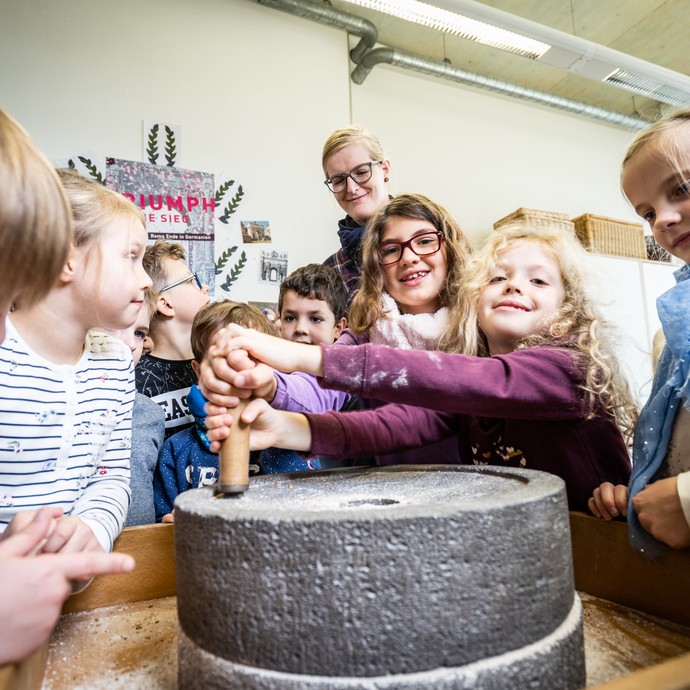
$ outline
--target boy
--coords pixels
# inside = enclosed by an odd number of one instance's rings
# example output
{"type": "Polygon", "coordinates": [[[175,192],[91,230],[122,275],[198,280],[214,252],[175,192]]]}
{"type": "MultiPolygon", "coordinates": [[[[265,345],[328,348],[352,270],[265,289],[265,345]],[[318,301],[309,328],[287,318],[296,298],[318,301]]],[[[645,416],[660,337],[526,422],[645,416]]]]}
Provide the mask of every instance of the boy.
{"type": "Polygon", "coordinates": [[[281,335],[283,339],[310,344],[331,343],[337,340],[346,325],[347,293],[341,278],[331,269],[321,264],[309,264],[294,271],[281,283],[279,295],[278,309],[281,326],[281,335]]]}
{"type": "Polygon", "coordinates": [[[154,347],[152,352],[143,356],[135,371],[137,391],[151,398],[161,406],[165,414],[165,438],[178,431],[193,426],[194,418],[188,408],[187,395],[196,378],[192,365],[191,330],[194,317],[201,308],[208,303],[208,286],[202,284],[187,265],[185,251],[181,245],[164,240],[158,240],[146,248],[143,265],[153,282],[152,290],[158,297],[150,326],[154,347]]]}
{"type": "MultiPolygon", "coordinates": [[[[135,396],[132,418],[131,455],[130,467],[131,471],[131,501],[124,527],[138,526],[155,523],[155,513],[153,495],[153,476],[164,441],[165,415],[160,406],[150,398],[137,392],[135,396]]],[[[131,349],[135,368],[143,356],[151,352],[153,345],[149,335],[151,314],[156,308],[157,296],[149,290],[135,322],[130,328],[120,331],[109,331],[112,335],[124,341],[131,349]]]]}
{"type": "MultiPolygon", "coordinates": [[[[195,420],[195,426],[175,433],[166,440],[154,476],[154,496],[156,520],[166,522],[173,522],[172,510],[174,500],[179,493],[190,489],[216,484],[218,479],[218,456],[210,451],[205,432],[205,399],[196,385],[192,385],[186,400],[195,420]]],[[[272,335],[276,334],[274,328],[265,315],[252,305],[223,300],[208,304],[199,311],[193,322],[191,338],[191,345],[194,356],[191,365],[196,373],[217,331],[230,323],[234,323],[272,335]]],[[[250,457],[250,473],[259,474],[259,453],[252,453],[250,457]]]]}

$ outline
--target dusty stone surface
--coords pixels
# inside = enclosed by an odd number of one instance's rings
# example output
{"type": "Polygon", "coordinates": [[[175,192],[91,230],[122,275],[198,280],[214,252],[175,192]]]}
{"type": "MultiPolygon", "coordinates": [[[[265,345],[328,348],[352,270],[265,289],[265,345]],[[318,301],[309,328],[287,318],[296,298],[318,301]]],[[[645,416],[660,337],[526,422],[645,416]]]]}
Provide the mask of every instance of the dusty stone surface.
{"type": "Polygon", "coordinates": [[[563,623],[551,634],[531,645],[494,657],[484,659],[456,668],[441,668],[412,674],[397,674],[375,677],[335,677],[322,674],[317,675],[289,674],[232,663],[207,653],[195,645],[180,631],[179,638],[179,685],[189,690],[221,690],[230,687],[246,690],[430,690],[505,690],[507,678],[511,688],[528,688],[550,690],[576,690],[584,686],[584,670],[581,666],[582,648],[582,614],[580,600],[576,596],[571,612],[563,623]],[[579,673],[572,673],[573,668],[581,668],[579,673]]]}
{"type": "MultiPolygon", "coordinates": [[[[447,466],[400,467],[327,471],[311,474],[271,475],[253,480],[248,492],[239,498],[217,498],[209,488],[184,493],[177,500],[175,538],[178,603],[181,631],[204,652],[236,664],[281,673],[353,678],[415,673],[458,667],[527,647],[553,634],[571,613],[574,593],[568,515],[563,482],[553,475],[522,470],[447,466]]],[[[561,675],[576,677],[580,687],[585,683],[582,647],[562,660],[561,675]]]]}

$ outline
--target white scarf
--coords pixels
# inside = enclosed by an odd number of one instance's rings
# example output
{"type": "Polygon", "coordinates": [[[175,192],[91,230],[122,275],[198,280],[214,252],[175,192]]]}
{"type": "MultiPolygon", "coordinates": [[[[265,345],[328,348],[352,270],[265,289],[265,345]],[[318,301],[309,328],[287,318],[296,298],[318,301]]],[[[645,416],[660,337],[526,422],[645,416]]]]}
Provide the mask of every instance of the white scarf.
{"type": "Polygon", "coordinates": [[[439,340],[447,328],[449,312],[447,307],[443,307],[434,313],[412,314],[401,314],[396,303],[385,291],[382,296],[384,311],[388,317],[379,319],[370,330],[368,334],[370,342],[408,350],[438,350],[439,340]]]}

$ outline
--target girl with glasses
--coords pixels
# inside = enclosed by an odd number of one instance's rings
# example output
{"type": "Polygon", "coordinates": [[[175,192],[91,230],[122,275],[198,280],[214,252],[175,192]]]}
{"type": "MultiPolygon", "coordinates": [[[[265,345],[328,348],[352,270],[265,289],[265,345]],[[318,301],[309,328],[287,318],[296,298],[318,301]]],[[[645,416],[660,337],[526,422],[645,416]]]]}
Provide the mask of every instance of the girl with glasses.
{"type": "Polygon", "coordinates": [[[338,234],[341,246],[337,252],[322,262],[336,271],[344,281],[351,301],[358,287],[361,273],[361,242],[366,225],[373,216],[389,200],[388,183],[391,166],[377,137],[359,125],[352,125],[333,132],[324,144],[322,155],[322,165],[326,178],[324,182],[346,215],[338,224],[338,234]]]}
{"type": "MultiPolygon", "coordinates": [[[[228,332],[212,363],[221,377],[227,357],[239,369],[249,356],[282,368],[299,369],[320,377],[320,384],[392,402],[382,408],[351,413],[297,414],[275,411],[260,400],[251,401],[241,418],[252,425],[252,448],[286,444],[291,448],[332,457],[424,447],[430,462],[441,462],[427,444],[455,437],[462,462],[541,470],[556,474],[564,480],[570,509],[584,511],[592,491],[603,479],[626,481],[631,471],[625,436],[630,437],[637,410],[605,334],[605,327],[586,290],[585,251],[575,238],[558,228],[534,228],[518,225],[492,233],[479,257],[466,268],[462,292],[465,310],[452,315],[448,334],[465,353],[407,351],[370,344],[346,349],[334,346],[274,346],[270,337],[237,328],[228,332]]],[[[230,418],[219,414],[206,420],[213,441],[227,437],[230,418]]]]}
{"type": "MultiPolygon", "coordinates": [[[[444,208],[422,195],[406,194],[394,198],[372,217],[364,237],[361,286],[351,305],[348,326],[336,343],[348,346],[371,342],[401,349],[455,349],[462,347],[456,335],[449,332],[449,324],[463,309],[460,287],[471,248],[460,227],[444,208]]],[[[244,379],[245,393],[264,398],[276,409],[316,412],[339,409],[354,404],[345,393],[322,388],[314,376],[302,373],[284,374],[260,364],[244,379]]],[[[441,462],[458,463],[457,442],[451,438],[424,450],[376,457],[375,462],[381,465],[388,464],[441,462]]],[[[207,360],[203,363],[200,385],[210,399],[220,404],[225,402],[221,395],[229,391],[229,385],[215,376],[207,360]]],[[[367,408],[380,406],[382,402],[367,398],[361,402],[367,408]]],[[[223,375],[232,382],[234,373],[228,369],[223,375]]]]}

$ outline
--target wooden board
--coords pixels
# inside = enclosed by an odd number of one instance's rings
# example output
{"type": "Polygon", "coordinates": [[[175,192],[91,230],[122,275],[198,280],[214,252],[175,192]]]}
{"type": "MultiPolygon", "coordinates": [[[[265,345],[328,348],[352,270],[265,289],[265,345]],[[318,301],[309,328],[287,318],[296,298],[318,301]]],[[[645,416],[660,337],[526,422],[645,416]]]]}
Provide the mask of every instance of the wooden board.
{"type": "MultiPolygon", "coordinates": [[[[617,629],[633,625],[628,631],[629,637],[651,654],[649,664],[687,649],[684,635],[673,627],[679,625],[690,626],[690,551],[672,552],[657,561],[649,561],[632,550],[627,543],[626,523],[607,523],[579,513],[571,513],[571,521],[576,587],[580,591],[606,601],[597,604],[585,598],[585,615],[606,621],[617,629]],[[656,621],[625,612],[621,605],[663,620],[656,621]]],[[[102,607],[108,607],[124,621],[140,621],[131,626],[133,655],[143,664],[158,660],[163,670],[155,676],[164,684],[156,687],[175,688],[174,680],[169,686],[172,659],[176,653],[170,631],[171,603],[163,598],[175,595],[173,536],[173,525],[153,525],[125,530],[116,543],[116,550],[133,554],[138,563],[133,574],[102,577],[67,602],[58,632],[74,629],[80,618],[88,618],[88,611],[100,620],[102,607]],[[155,614],[166,627],[166,632],[145,663],[140,658],[145,640],[153,636],[140,617],[155,614]]],[[[690,653],[677,657],[604,684],[590,687],[603,690],[690,690],[690,653]]],[[[48,654],[47,646],[21,664],[0,669],[0,690],[40,690],[48,654]]],[[[67,677],[64,667],[59,673],[50,672],[47,677],[52,679],[51,690],[74,687],[54,679],[67,677]]],[[[55,662],[70,667],[75,661],[76,647],[55,662]]],[[[103,660],[96,652],[90,657],[96,669],[103,660]]],[[[585,636],[592,625],[585,620],[585,636]]],[[[148,680],[144,685],[130,687],[154,687],[148,680]]]]}

